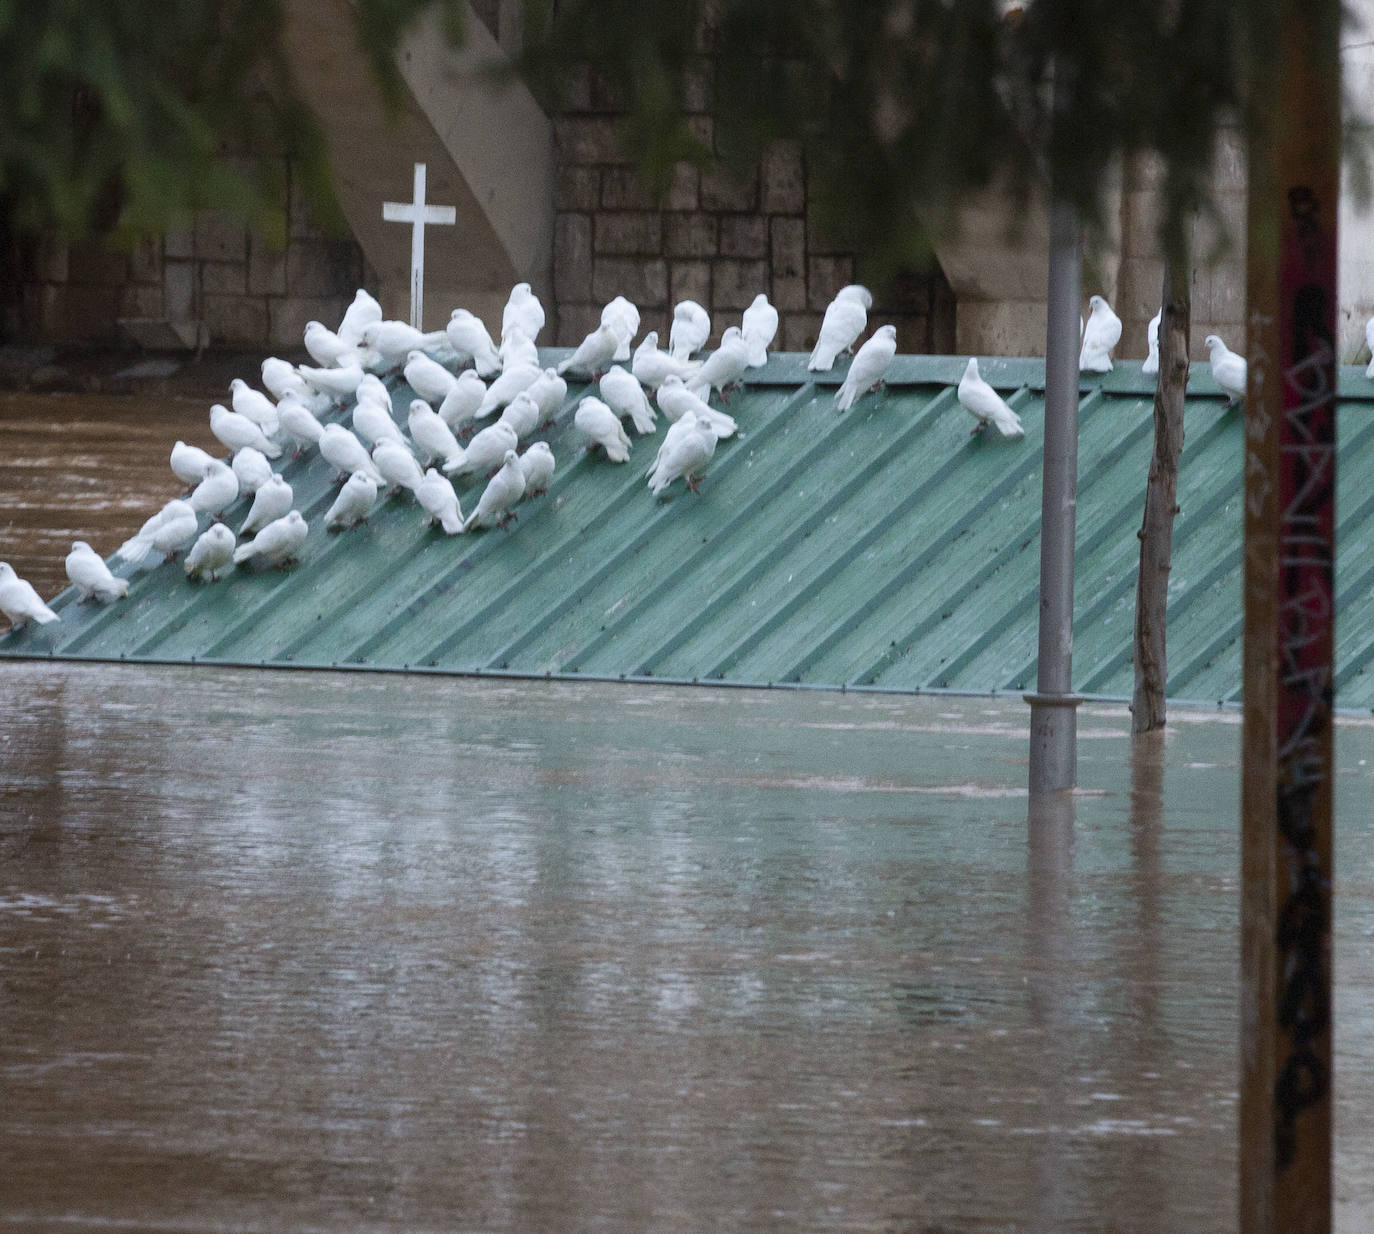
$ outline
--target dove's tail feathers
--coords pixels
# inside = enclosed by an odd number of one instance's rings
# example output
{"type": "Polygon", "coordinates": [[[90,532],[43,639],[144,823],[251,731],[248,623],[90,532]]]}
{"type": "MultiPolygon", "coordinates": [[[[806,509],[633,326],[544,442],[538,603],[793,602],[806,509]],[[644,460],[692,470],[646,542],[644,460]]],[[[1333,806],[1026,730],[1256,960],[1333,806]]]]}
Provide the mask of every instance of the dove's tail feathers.
{"type": "Polygon", "coordinates": [[[264,455],[270,459],[276,459],[280,457],[282,453],[282,447],[265,435],[265,443],[261,448],[264,455]]]}
{"type": "Polygon", "coordinates": [[[235,564],[242,564],[254,555],[256,550],[253,540],[236,547],[233,554],[233,560],[235,564]]]}
{"type": "Polygon", "coordinates": [[[129,562],[135,566],[141,566],[153,552],[152,537],[140,533],[129,539],[119,546],[115,553],[115,557],[129,562]]]}
{"type": "MultiPolygon", "coordinates": [[[[1159,369],[1158,358],[1147,357],[1142,363],[1141,371],[1142,375],[1154,375],[1158,373],[1159,369]]],[[[1374,362],[1371,362],[1371,369],[1374,369],[1374,362]]]]}
{"type": "Polygon", "coordinates": [[[858,392],[857,388],[848,378],[840,387],[835,398],[836,409],[840,411],[846,411],[852,406],[856,399],[858,392]]]}
{"type": "Polygon", "coordinates": [[[473,527],[480,526],[479,519],[481,511],[479,506],[463,521],[462,530],[465,532],[472,529],[473,527]]]}
{"type": "Polygon", "coordinates": [[[633,426],[640,435],[646,435],[654,432],[656,424],[656,416],[653,410],[647,403],[632,410],[631,415],[633,426]]]}
{"type": "Polygon", "coordinates": [[[709,408],[709,417],[711,428],[717,439],[725,439],[734,435],[737,430],[737,423],[733,417],[726,413],[709,408]]]}
{"type": "Polygon", "coordinates": [[[1024,430],[1019,417],[1015,412],[1009,409],[1004,413],[999,412],[995,418],[996,426],[1003,437],[1018,439],[1024,437],[1024,430]]]}
{"type": "Polygon", "coordinates": [[[59,615],[46,605],[40,601],[37,609],[28,615],[33,620],[41,624],[49,624],[60,620],[59,615]]]}
{"type": "Polygon", "coordinates": [[[455,507],[450,511],[446,511],[441,517],[440,521],[443,531],[449,535],[461,534],[466,531],[466,522],[459,507],[455,507]]]}
{"type": "Polygon", "coordinates": [[[559,363],[556,367],[556,374],[561,375],[571,368],[573,363],[573,357],[569,356],[559,363]]]}
{"type": "Polygon", "coordinates": [[[625,442],[619,439],[614,439],[603,444],[608,458],[613,462],[620,463],[628,462],[629,456],[629,450],[625,442]]]}
{"type": "Polygon", "coordinates": [[[649,487],[653,496],[658,496],[671,483],[671,479],[661,467],[655,467],[649,478],[649,487]]]}
{"type": "Polygon", "coordinates": [[[1366,371],[1366,377],[1374,380],[1374,357],[1372,357],[1369,365],[1366,371]]]}
{"type": "Polygon", "coordinates": [[[755,343],[750,343],[749,348],[748,367],[753,368],[765,367],[767,361],[767,349],[766,345],[755,343]]]}
{"type": "Polygon", "coordinates": [[[116,577],[97,586],[96,595],[102,601],[107,602],[128,596],[129,584],[127,579],[116,577]]]}
{"type": "Polygon", "coordinates": [[[688,384],[689,391],[698,398],[705,402],[709,400],[711,388],[709,383],[688,384]]]}
{"type": "Polygon", "coordinates": [[[459,455],[444,463],[442,470],[446,475],[461,474],[467,469],[468,463],[466,455],[466,451],[461,451],[459,455]]]}
{"type": "Polygon", "coordinates": [[[627,339],[620,342],[612,358],[613,362],[618,363],[631,359],[632,354],[630,345],[630,341],[627,339]]]}
{"type": "Polygon", "coordinates": [[[837,351],[829,345],[818,342],[812,352],[807,365],[808,371],[827,371],[832,370],[837,353],[837,351]]]}
{"type": "Polygon", "coordinates": [[[498,375],[502,370],[501,361],[498,353],[493,348],[491,351],[475,354],[473,358],[475,370],[482,379],[489,379],[498,375]]]}

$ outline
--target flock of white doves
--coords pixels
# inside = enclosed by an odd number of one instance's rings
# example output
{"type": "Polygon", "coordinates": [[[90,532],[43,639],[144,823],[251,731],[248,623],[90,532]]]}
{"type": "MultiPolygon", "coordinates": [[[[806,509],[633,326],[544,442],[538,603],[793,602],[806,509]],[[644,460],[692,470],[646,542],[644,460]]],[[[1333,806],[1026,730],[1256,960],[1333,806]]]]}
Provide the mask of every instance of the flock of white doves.
{"type": "MultiPolygon", "coordinates": [[[[450,535],[508,523],[518,502],[544,492],[556,465],[547,441],[518,445],[553,420],[567,395],[566,373],[598,382],[598,394],[582,397],[573,416],[576,431],[614,463],[627,463],[632,443],[621,421],[628,418],[641,436],[656,431],[654,399],[670,425],[646,475],[655,497],[680,477],[693,491],[719,440],[737,432],[735,419],[708,404],[713,390],[724,400],[750,369],[763,366],[778,327],[778,312],[761,293],[710,354],[694,360],[712,333],[708,312],[690,299],[676,305],[666,352],[652,331],[632,350],[641,315],[623,296],[605,305],[599,326],[557,367],[540,368],[535,341],[545,323],[545,310],[527,282],[513,287],[503,313],[499,347],[481,320],[460,307],[442,331],[423,333],[400,321],[384,320],[379,302],[361,288],[335,331],[314,320],[304,330],[304,344],[316,367],[270,357],[262,362],[262,393],[238,377],[230,383],[231,406],[213,405],[209,429],[230,453],[228,462],[179,440],[171,450],[170,467],[190,492],[169,502],[114,553],[136,570],[185,553],[186,576],[214,582],[233,565],[290,566],[307,538],[308,523],[294,507],[292,486],[271,465],[289,442],[295,457],[313,446],[335,470],[343,488],[325,516],[326,528],[339,531],[366,521],[379,495],[408,490],[433,524],[450,535]],[[476,505],[465,518],[450,476],[489,476],[476,505]],[[382,375],[400,372],[413,394],[402,427],[382,375]],[[219,519],[230,505],[251,493],[252,505],[237,534],[219,519]],[[317,417],[353,399],[352,429],[317,417]],[[476,423],[500,413],[495,422],[474,432],[476,423]]],[[[842,288],[827,307],[808,369],[828,372],[841,352],[851,352],[866,328],[873,297],[865,286],[842,288]]],[[[896,349],[895,326],[883,324],[859,347],[834,398],[839,411],[881,386],[896,349]]],[[[1024,436],[1019,417],[981,376],[972,357],[958,385],[958,401],[976,419],[975,434],[991,425],[1005,438],[1024,436]]],[[[82,600],[113,601],[129,589],[86,542],[78,540],[65,560],[66,574],[82,600]]],[[[1093,295],[1081,335],[1080,371],[1108,371],[1123,327],[1104,298],[1093,295]]],[[[43,624],[60,619],[8,563],[0,562],[0,607],[15,629],[31,619],[43,624]]],[[[1206,341],[1216,381],[1233,402],[1244,394],[1245,361],[1211,335],[1206,341]]],[[[1158,314],[1150,324],[1146,373],[1158,371],[1158,314]]]]}

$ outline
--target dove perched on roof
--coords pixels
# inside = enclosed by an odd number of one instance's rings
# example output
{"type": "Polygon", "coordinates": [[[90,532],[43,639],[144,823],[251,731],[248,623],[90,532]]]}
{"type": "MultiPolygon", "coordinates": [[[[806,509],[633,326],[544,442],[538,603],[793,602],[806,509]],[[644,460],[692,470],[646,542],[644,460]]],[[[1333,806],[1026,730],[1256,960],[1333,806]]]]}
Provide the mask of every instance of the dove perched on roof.
{"type": "Polygon", "coordinates": [[[354,347],[362,340],[363,332],[367,325],[381,321],[384,316],[379,302],[364,289],[360,288],[356,290],[354,299],[346,311],[336,333],[339,338],[354,347]]]}
{"type": "Polygon", "coordinates": [[[281,400],[278,405],[279,429],[297,445],[296,456],[307,445],[317,444],[323,433],[323,426],[311,409],[298,399],[288,395],[281,400]]]}
{"type": "Polygon", "coordinates": [[[1162,317],[1162,308],[1150,321],[1147,328],[1147,341],[1148,353],[1146,359],[1142,363],[1141,372],[1145,375],[1158,374],[1160,361],[1159,350],[1159,333],[1162,317]]]}
{"type": "Polygon", "coordinates": [[[640,314],[636,306],[622,295],[618,295],[604,307],[601,316],[601,325],[608,325],[615,331],[618,341],[616,350],[612,357],[615,362],[627,361],[631,356],[631,343],[640,326],[640,314]]]}
{"type": "Polygon", "coordinates": [[[277,357],[267,357],[261,363],[262,384],[278,402],[289,394],[295,395],[304,400],[311,397],[312,392],[292,363],[277,357]]]}
{"type": "Polygon", "coordinates": [[[568,386],[566,380],[557,374],[555,368],[546,368],[539,377],[524,390],[536,404],[539,414],[537,424],[541,426],[550,422],[556,417],[567,395],[568,386]]]}
{"type": "Polygon", "coordinates": [[[333,530],[343,527],[351,527],[366,521],[377,498],[379,487],[376,481],[366,473],[357,470],[348,478],[325,516],[326,529],[333,530]]]}
{"type": "Polygon", "coordinates": [[[297,560],[298,554],[308,535],[308,525],[299,511],[291,510],[288,514],[269,523],[249,542],[239,544],[233,553],[233,560],[237,565],[249,562],[284,567],[297,560]]]}
{"type": "Polygon", "coordinates": [[[411,401],[408,417],[408,425],[412,442],[427,464],[437,458],[447,462],[461,458],[463,451],[450,429],[439,415],[422,398],[411,401]]]}
{"type": "Polygon", "coordinates": [[[449,343],[446,331],[423,333],[405,322],[394,320],[384,320],[370,323],[364,327],[358,351],[364,368],[373,372],[401,367],[412,350],[428,351],[449,343]]]}
{"type": "Polygon", "coordinates": [[[361,399],[355,405],[351,420],[353,430],[369,447],[381,441],[387,440],[403,444],[405,439],[403,435],[388,411],[369,399],[361,399]]]}
{"type": "Polygon", "coordinates": [[[209,418],[211,433],[233,453],[247,446],[252,446],[269,458],[281,457],[281,447],[268,439],[257,424],[240,414],[229,410],[222,405],[216,404],[211,407],[209,418]]]}
{"type": "Polygon", "coordinates": [[[473,369],[466,369],[459,375],[455,384],[437,408],[437,414],[451,430],[457,430],[472,420],[486,398],[487,386],[473,369]]]}
{"type": "Polygon", "coordinates": [[[413,350],[408,353],[403,372],[405,380],[418,397],[430,404],[439,404],[457,382],[456,376],[422,351],[413,350]]]}
{"type": "Polygon", "coordinates": [[[703,347],[710,335],[711,327],[709,314],[703,306],[693,300],[683,300],[675,306],[669,337],[669,351],[672,357],[679,360],[687,360],[695,352],[703,347]]]}
{"type": "Polygon", "coordinates": [[[501,332],[503,340],[513,326],[518,326],[532,343],[536,340],[545,323],[545,311],[537,296],[533,293],[528,282],[520,282],[513,286],[503,311],[501,332]]]}
{"type": "Polygon", "coordinates": [[[179,480],[189,487],[198,484],[203,477],[205,464],[212,460],[212,456],[202,449],[178,440],[171,451],[170,461],[171,469],[179,480]]]}
{"type": "Polygon", "coordinates": [[[253,447],[249,446],[235,452],[232,461],[232,468],[239,485],[240,494],[256,493],[258,489],[272,477],[274,473],[270,463],[262,452],[253,447]]]}
{"type": "Polygon", "coordinates": [[[169,559],[195,539],[198,529],[197,514],[188,501],[176,499],[168,502],[154,515],[149,518],[135,535],[124,542],[116,551],[115,556],[138,566],[146,564],[150,557],[159,552],[169,559]]]}
{"type": "Polygon", "coordinates": [[[570,371],[586,374],[595,379],[609,366],[618,346],[618,338],[615,331],[611,326],[603,324],[585,336],[574,352],[558,364],[556,370],[560,375],[570,371]]]}
{"type": "Polygon", "coordinates": [[[724,330],[719,347],[702,361],[701,366],[688,382],[689,388],[704,399],[708,398],[710,390],[714,387],[724,399],[726,389],[740,381],[748,366],[749,350],[738,327],[732,326],[724,330]]]}
{"type": "Polygon", "coordinates": [[[461,459],[444,465],[443,470],[446,474],[453,475],[484,472],[500,464],[507,450],[514,451],[518,444],[518,437],[512,426],[502,421],[498,421],[477,433],[468,444],[461,459]]]}
{"type": "Polygon", "coordinates": [[[536,365],[522,364],[503,371],[491,384],[487,389],[482,402],[475,413],[476,418],[485,418],[504,407],[520,392],[535,382],[542,374],[542,370],[536,365]]]}
{"type": "Polygon", "coordinates": [[[359,399],[368,399],[380,406],[389,413],[393,411],[393,403],[390,391],[383,380],[374,373],[365,373],[360,380],[355,392],[355,397],[359,399]]]}
{"type": "Polygon", "coordinates": [[[464,519],[458,498],[451,481],[431,466],[425,473],[420,484],[415,490],[417,500],[427,513],[431,525],[437,522],[446,534],[453,535],[465,531],[464,519]]]}
{"type": "Polygon", "coordinates": [[[32,619],[43,625],[59,621],[59,615],[46,605],[30,583],[17,575],[12,566],[6,562],[0,562],[0,609],[10,621],[12,630],[20,628],[32,619]]]}
{"type": "Polygon", "coordinates": [[[233,378],[230,384],[232,409],[256,423],[269,438],[277,432],[278,417],[275,403],[264,394],[252,388],[242,378],[233,378]]]}
{"type": "Polygon", "coordinates": [[[1089,300],[1090,312],[1082,331],[1082,342],[1079,361],[1079,371],[1102,372],[1112,371],[1113,366],[1111,351],[1119,342],[1122,331],[1122,322],[1104,298],[1094,294],[1089,300]]]}
{"type": "Polygon", "coordinates": [[[105,563],[87,542],[78,540],[73,545],[64,562],[67,577],[78,592],[80,599],[84,601],[93,597],[102,602],[110,602],[127,594],[129,586],[128,581],[113,574],[105,563]]]}
{"type": "Polygon", "coordinates": [[[405,488],[414,493],[423,479],[423,473],[409,447],[402,442],[384,439],[377,442],[372,449],[373,462],[384,477],[394,488],[405,488]]]}
{"type": "Polygon", "coordinates": [[[492,377],[501,371],[502,365],[498,351],[484,323],[468,310],[460,308],[454,310],[446,327],[446,334],[450,345],[457,354],[460,364],[466,364],[470,358],[473,362],[479,376],[486,378],[492,377]]]}
{"type": "Polygon", "coordinates": [[[526,389],[519,392],[503,410],[500,420],[510,425],[522,439],[534,432],[538,425],[540,412],[538,407],[526,389]]]}
{"type": "Polygon", "coordinates": [[[335,366],[356,359],[355,346],[356,341],[345,341],[317,320],[308,321],[304,329],[304,346],[317,365],[326,368],[335,366]]]}
{"type": "Polygon", "coordinates": [[[519,325],[513,325],[503,338],[498,350],[503,370],[522,364],[531,364],[538,365],[539,361],[537,347],[519,325]]]}
{"type": "Polygon", "coordinates": [[[835,405],[838,410],[845,411],[864,393],[882,383],[886,372],[896,353],[896,327],[889,324],[880,327],[858,350],[836,395],[835,405]]]}
{"type": "Polygon", "coordinates": [[[650,331],[635,350],[631,370],[636,379],[649,389],[656,391],[665,379],[671,375],[685,379],[691,376],[699,367],[698,362],[676,358],[658,348],[658,336],[656,331],[650,331]]]}
{"type": "Polygon", "coordinates": [[[240,496],[239,479],[230,466],[213,458],[205,467],[202,479],[187,499],[194,511],[217,517],[240,496]]]}
{"type": "Polygon", "coordinates": [[[1211,371],[1217,384],[1228,397],[1228,406],[1244,398],[1246,389],[1247,367],[1245,358],[1229,350],[1220,336],[1210,335],[1203,341],[1209,355],[1211,371]]]}
{"type": "Polygon", "coordinates": [[[293,502],[293,488],[282,476],[274,474],[270,480],[257,489],[249,512],[237,533],[240,539],[290,512],[293,502]]]}
{"type": "Polygon", "coordinates": [[[1366,323],[1365,331],[1366,343],[1371,352],[1371,359],[1366,371],[1366,377],[1374,380],[1374,317],[1371,317],[1366,323]]]}
{"type": "Polygon", "coordinates": [[[709,422],[718,438],[727,438],[736,432],[737,424],[733,417],[711,407],[687,387],[680,377],[668,376],[659,387],[656,396],[659,407],[670,421],[676,422],[688,413],[697,413],[709,422]]]}
{"type": "Polygon", "coordinates": [[[197,538],[184,561],[184,570],[187,577],[198,579],[208,575],[210,581],[217,581],[219,573],[232,562],[237,542],[233,532],[225,523],[214,523],[197,538]]]}
{"type": "Polygon", "coordinates": [[[525,480],[525,497],[533,497],[541,494],[546,491],[555,469],[555,458],[547,442],[540,441],[531,444],[519,458],[519,464],[525,480]]]}
{"type": "Polygon", "coordinates": [[[475,527],[490,526],[506,520],[512,507],[520,501],[525,491],[525,480],[514,448],[505,451],[501,467],[487,484],[476,507],[464,524],[465,530],[475,527]]]}
{"type": "Polygon", "coordinates": [[[760,292],[742,315],[741,335],[748,349],[748,366],[752,368],[762,367],[767,361],[767,352],[776,335],[779,323],[778,310],[770,303],[766,294],[760,292]]]}
{"type": "Polygon", "coordinates": [[[345,477],[354,472],[361,471],[368,475],[379,487],[383,487],[387,481],[377,469],[366,449],[353,432],[340,424],[330,424],[325,426],[319,445],[320,453],[335,469],[338,476],[345,477]]]}
{"type": "Polygon", "coordinates": [[[298,366],[297,371],[306,384],[313,390],[336,402],[341,402],[351,396],[355,395],[364,376],[364,369],[354,360],[337,368],[314,368],[307,366],[298,366]]]}
{"type": "Polygon", "coordinates": [[[654,431],[657,417],[640,382],[620,365],[613,365],[601,379],[599,386],[601,398],[619,417],[630,416],[637,432],[643,435],[654,431]]]}
{"type": "Polygon", "coordinates": [[[868,310],[872,305],[872,293],[861,285],[849,285],[842,288],[826,308],[817,341],[808,361],[808,371],[830,371],[839,352],[850,350],[866,327],[868,310]]]}
{"type": "Polygon", "coordinates": [[[714,453],[717,437],[709,421],[695,412],[689,412],[672,424],[668,430],[648,475],[648,485],[656,497],[677,478],[682,477],[690,490],[697,491],[696,471],[708,462],[714,453]]]}
{"type": "Polygon", "coordinates": [[[978,422],[973,432],[979,432],[992,423],[1003,437],[1018,438],[1025,435],[1018,415],[980,374],[976,358],[971,357],[957,388],[957,400],[978,422]]]}
{"type": "Polygon", "coordinates": [[[591,444],[591,449],[600,444],[611,462],[623,463],[628,461],[631,446],[631,442],[615,412],[597,397],[585,396],[578,405],[574,419],[574,426],[591,444]]]}

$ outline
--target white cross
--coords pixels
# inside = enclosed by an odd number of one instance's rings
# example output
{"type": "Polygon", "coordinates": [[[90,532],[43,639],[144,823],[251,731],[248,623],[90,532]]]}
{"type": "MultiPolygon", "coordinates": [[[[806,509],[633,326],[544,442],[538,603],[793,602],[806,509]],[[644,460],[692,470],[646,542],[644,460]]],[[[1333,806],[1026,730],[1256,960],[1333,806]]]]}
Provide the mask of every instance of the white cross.
{"type": "Polygon", "coordinates": [[[413,203],[383,202],[383,217],[385,221],[412,222],[411,285],[411,305],[410,324],[417,329],[422,329],[424,247],[424,224],[454,224],[456,220],[456,207],[425,205],[426,181],[426,163],[416,163],[414,169],[413,203]]]}

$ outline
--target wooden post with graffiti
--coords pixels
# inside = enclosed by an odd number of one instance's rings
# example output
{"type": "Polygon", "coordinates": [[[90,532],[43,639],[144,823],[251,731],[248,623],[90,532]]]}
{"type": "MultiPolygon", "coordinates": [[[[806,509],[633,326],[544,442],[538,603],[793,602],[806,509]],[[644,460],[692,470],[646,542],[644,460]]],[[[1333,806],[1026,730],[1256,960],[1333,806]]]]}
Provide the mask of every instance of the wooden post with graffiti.
{"type": "Polygon", "coordinates": [[[1245,418],[1245,588],[1242,870],[1242,1041],[1240,1225],[1243,1234],[1328,1234],[1331,1229],[1332,794],[1333,618],[1335,531],[1336,286],[1340,131],[1339,0],[1278,0],[1268,63],[1257,64],[1261,116],[1249,150],[1248,377],[1245,418]]]}

